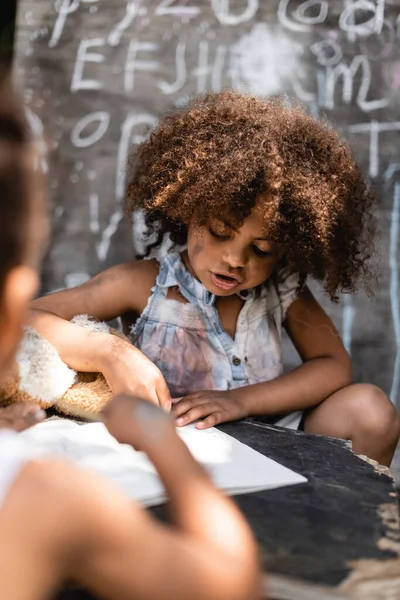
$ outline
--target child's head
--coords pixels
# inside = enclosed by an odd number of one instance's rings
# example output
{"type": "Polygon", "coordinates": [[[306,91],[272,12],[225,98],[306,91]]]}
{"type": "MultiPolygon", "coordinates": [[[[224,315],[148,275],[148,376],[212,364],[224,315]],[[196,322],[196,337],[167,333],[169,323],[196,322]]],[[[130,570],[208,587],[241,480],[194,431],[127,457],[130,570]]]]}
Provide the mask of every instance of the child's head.
{"type": "MultiPolygon", "coordinates": [[[[360,276],[368,276],[368,260],[375,230],[372,212],[375,206],[375,197],[367,187],[361,172],[345,143],[326,122],[315,120],[299,106],[289,106],[280,99],[261,100],[239,93],[228,91],[219,93],[211,93],[193,100],[182,111],[167,117],[140,148],[133,162],[134,173],[127,190],[126,212],[130,214],[139,209],[144,210],[149,233],[157,232],[157,245],[167,232],[177,244],[188,242],[204,269],[211,267],[240,276],[251,259],[251,280],[260,283],[270,275],[277,261],[283,262],[290,268],[322,281],[327,292],[333,299],[338,291],[354,291],[360,276]]],[[[239,288],[233,287],[220,293],[234,293],[239,288]]]]}
{"type": "Polygon", "coordinates": [[[19,342],[26,316],[28,304],[37,289],[38,283],[37,269],[48,226],[40,174],[34,171],[34,150],[30,138],[22,107],[12,90],[9,82],[3,77],[0,84],[0,274],[0,374],[1,376],[13,358],[19,342]]]}

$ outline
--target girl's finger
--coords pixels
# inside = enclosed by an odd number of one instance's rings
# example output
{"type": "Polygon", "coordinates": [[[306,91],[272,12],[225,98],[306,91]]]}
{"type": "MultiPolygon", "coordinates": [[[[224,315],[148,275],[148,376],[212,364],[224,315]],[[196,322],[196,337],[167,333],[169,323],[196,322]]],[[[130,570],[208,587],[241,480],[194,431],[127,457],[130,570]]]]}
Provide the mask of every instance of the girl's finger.
{"type": "Polygon", "coordinates": [[[172,406],[172,412],[175,417],[180,417],[192,408],[200,405],[204,405],[204,400],[194,398],[192,399],[186,398],[183,399],[172,406]]]}
{"type": "Polygon", "coordinates": [[[195,427],[198,429],[206,429],[214,426],[222,422],[224,422],[223,415],[220,411],[217,411],[197,423],[196,423],[195,427]]]}
{"type": "Polygon", "coordinates": [[[211,404],[212,403],[208,403],[189,409],[183,416],[179,417],[176,421],[176,425],[180,427],[188,424],[208,416],[216,410],[216,407],[211,404]]]}

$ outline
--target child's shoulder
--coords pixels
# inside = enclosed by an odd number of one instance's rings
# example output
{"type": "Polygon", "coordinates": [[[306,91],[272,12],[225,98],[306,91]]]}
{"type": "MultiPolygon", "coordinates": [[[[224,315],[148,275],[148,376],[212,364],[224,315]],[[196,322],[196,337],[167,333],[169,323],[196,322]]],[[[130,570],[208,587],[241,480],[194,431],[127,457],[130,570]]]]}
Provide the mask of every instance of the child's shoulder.
{"type": "Polygon", "coordinates": [[[115,266],[113,270],[119,272],[119,277],[123,278],[125,282],[123,288],[127,290],[132,300],[134,300],[136,310],[143,310],[146,305],[152,289],[156,282],[160,267],[159,262],[155,259],[147,259],[133,261],[115,266]]]}

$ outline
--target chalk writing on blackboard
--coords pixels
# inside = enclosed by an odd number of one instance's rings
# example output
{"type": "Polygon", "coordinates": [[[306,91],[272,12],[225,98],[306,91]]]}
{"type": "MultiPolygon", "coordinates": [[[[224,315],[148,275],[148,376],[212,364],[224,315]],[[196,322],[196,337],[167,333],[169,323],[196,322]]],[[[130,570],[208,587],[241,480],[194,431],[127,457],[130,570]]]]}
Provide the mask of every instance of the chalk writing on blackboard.
{"type": "MultiPolygon", "coordinates": [[[[40,143],[39,167],[49,170],[43,136],[51,140],[51,149],[61,161],[50,181],[55,200],[53,245],[48,261],[48,289],[54,289],[89,276],[127,253],[122,237],[121,207],[126,183],[126,157],[146,136],[167,108],[183,105],[191,95],[230,86],[263,96],[283,92],[305,103],[314,116],[324,113],[352,141],[361,164],[382,195],[383,267],[383,295],[374,318],[361,298],[345,297],[334,317],[341,320],[341,333],[346,346],[353,354],[358,372],[378,372],[377,380],[395,400],[400,392],[400,330],[398,264],[400,171],[398,158],[400,73],[400,10],[395,0],[280,0],[268,1],[255,0],[56,0],[45,7],[33,0],[21,0],[17,64],[24,83],[30,121],[40,143]],[[360,336],[368,327],[384,358],[374,369],[360,336]]],[[[132,253],[141,245],[137,237],[144,224],[138,219],[134,229],[132,253]]]]}

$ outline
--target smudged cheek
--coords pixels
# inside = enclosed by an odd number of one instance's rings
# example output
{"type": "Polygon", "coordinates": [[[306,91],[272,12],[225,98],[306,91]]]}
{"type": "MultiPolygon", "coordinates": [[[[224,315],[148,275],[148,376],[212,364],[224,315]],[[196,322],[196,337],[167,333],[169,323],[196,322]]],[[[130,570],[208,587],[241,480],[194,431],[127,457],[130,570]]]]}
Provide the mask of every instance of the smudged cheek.
{"type": "Polygon", "coordinates": [[[192,240],[188,244],[188,254],[191,265],[194,270],[198,273],[209,270],[214,261],[215,252],[207,241],[204,236],[200,236],[192,240]]]}

